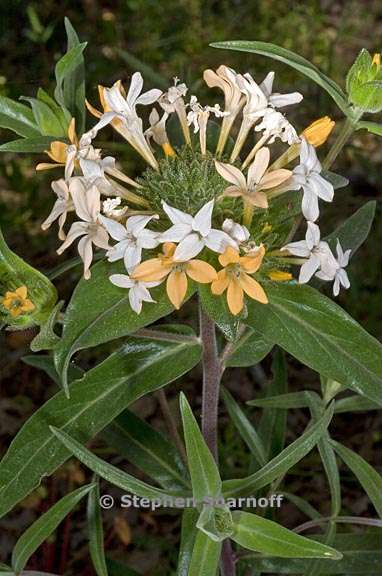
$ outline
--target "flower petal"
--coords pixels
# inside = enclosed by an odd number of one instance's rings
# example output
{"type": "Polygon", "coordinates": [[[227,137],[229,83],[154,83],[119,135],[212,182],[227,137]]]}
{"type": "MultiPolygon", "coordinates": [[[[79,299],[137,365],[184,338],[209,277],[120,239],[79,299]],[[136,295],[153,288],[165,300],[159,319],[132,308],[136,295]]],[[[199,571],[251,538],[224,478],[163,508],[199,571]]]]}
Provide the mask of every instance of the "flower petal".
{"type": "Polygon", "coordinates": [[[319,211],[318,198],[316,194],[308,187],[304,187],[304,191],[303,195],[301,209],[302,207],[302,212],[305,218],[310,221],[314,222],[318,219],[319,215],[319,211]]]}
{"type": "Polygon", "coordinates": [[[229,245],[225,250],[224,253],[219,256],[219,261],[221,265],[225,267],[230,264],[239,262],[240,258],[239,252],[229,245]]]}
{"type": "Polygon", "coordinates": [[[242,269],[246,272],[251,273],[257,272],[260,267],[262,263],[265,253],[265,249],[262,244],[257,251],[252,255],[248,255],[240,258],[240,265],[242,269]]]}
{"type": "Polygon", "coordinates": [[[176,309],[179,309],[184,299],[187,292],[187,288],[188,284],[186,273],[183,271],[174,271],[169,274],[167,279],[166,288],[169,299],[176,309]]]}
{"type": "Polygon", "coordinates": [[[228,306],[232,314],[235,315],[239,314],[242,311],[244,303],[244,293],[242,288],[237,280],[230,280],[227,291],[227,300],[228,306]]]}
{"type": "Polygon", "coordinates": [[[170,220],[174,224],[187,224],[192,227],[193,221],[193,217],[190,215],[176,208],[170,206],[164,201],[162,201],[162,206],[164,211],[170,220]]]}
{"type": "Polygon", "coordinates": [[[218,253],[223,253],[226,247],[230,246],[237,249],[237,243],[225,232],[220,230],[212,229],[208,235],[204,240],[207,247],[211,250],[218,253]]]}
{"type": "Polygon", "coordinates": [[[246,180],[244,174],[236,167],[232,165],[215,160],[215,167],[217,171],[225,180],[238,187],[245,190],[247,187],[246,180]]]}
{"type": "Polygon", "coordinates": [[[265,147],[261,147],[258,151],[253,162],[250,166],[248,170],[248,177],[247,175],[248,187],[249,189],[253,189],[254,186],[260,182],[269,164],[270,158],[270,153],[269,148],[265,147]]]}
{"type": "Polygon", "coordinates": [[[162,260],[158,258],[153,258],[139,264],[134,270],[133,274],[131,274],[131,277],[136,280],[141,280],[149,282],[154,281],[159,281],[163,279],[170,271],[172,266],[163,264],[162,260]]]}
{"type": "Polygon", "coordinates": [[[242,288],[247,295],[251,298],[261,303],[266,304],[268,303],[268,299],[266,294],[264,290],[260,284],[256,280],[245,273],[242,273],[240,277],[239,282],[242,288]]]}
{"type": "Polygon", "coordinates": [[[211,225],[212,213],[214,205],[214,199],[208,202],[198,211],[193,220],[193,230],[199,232],[203,237],[207,236],[211,229],[211,225]]]}
{"type": "Polygon", "coordinates": [[[299,277],[299,284],[307,283],[315,273],[320,267],[320,260],[318,256],[313,253],[308,260],[301,266],[299,277]]]}
{"type": "Polygon", "coordinates": [[[215,295],[220,295],[225,291],[228,286],[229,282],[229,278],[227,275],[226,271],[223,269],[224,270],[220,270],[217,274],[217,279],[212,282],[211,287],[211,292],[215,295]]]}
{"type": "Polygon", "coordinates": [[[205,243],[203,239],[196,232],[185,237],[178,245],[174,253],[174,261],[181,262],[187,261],[193,258],[197,255],[203,250],[205,243]]]}
{"type": "Polygon", "coordinates": [[[267,173],[261,180],[259,187],[262,190],[270,189],[278,186],[287,180],[292,176],[292,171],[285,169],[279,169],[267,173]]]}
{"type": "Polygon", "coordinates": [[[191,261],[187,263],[186,270],[187,275],[193,280],[200,283],[211,283],[217,279],[217,274],[215,270],[211,265],[204,261],[197,259],[191,261]]]}
{"type": "Polygon", "coordinates": [[[125,267],[127,270],[134,267],[141,262],[142,254],[142,248],[133,243],[131,243],[126,249],[124,256],[124,263],[125,267]]]}
{"type": "Polygon", "coordinates": [[[106,217],[100,214],[98,218],[102,224],[106,229],[114,240],[121,241],[127,238],[127,232],[125,226],[114,220],[106,217]]]}
{"type": "Polygon", "coordinates": [[[133,285],[134,287],[135,281],[131,279],[128,275],[122,274],[114,274],[109,277],[110,281],[116,286],[123,288],[132,288],[133,285]]]}

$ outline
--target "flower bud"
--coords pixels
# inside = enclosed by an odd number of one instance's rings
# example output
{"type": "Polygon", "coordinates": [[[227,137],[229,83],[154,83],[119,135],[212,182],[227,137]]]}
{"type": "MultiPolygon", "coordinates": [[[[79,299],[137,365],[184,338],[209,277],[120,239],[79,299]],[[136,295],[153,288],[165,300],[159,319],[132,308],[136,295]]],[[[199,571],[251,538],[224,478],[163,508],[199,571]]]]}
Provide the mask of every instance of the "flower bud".
{"type": "Polygon", "coordinates": [[[375,113],[382,111],[382,82],[381,55],[378,53],[371,57],[370,53],[366,50],[362,49],[348,72],[346,80],[346,87],[350,102],[358,108],[366,112],[375,113]]]}
{"type": "Polygon", "coordinates": [[[303,131],[301,135],[307,140],[307,142],[315,147],[318,147],[325,143],[330,134],[335,126],[335,122],[328,116],[324,116],[316,120],[312,123],[303,131]]]}
{"type": "Polygon", "coordinates": [[[9,249],[0,230],[0,321],[14,328],[27,328],[34,325],[42,325],[47,319],[57,301],[57,293],[55,288],[48,278],[28,264],[9,249]]]}

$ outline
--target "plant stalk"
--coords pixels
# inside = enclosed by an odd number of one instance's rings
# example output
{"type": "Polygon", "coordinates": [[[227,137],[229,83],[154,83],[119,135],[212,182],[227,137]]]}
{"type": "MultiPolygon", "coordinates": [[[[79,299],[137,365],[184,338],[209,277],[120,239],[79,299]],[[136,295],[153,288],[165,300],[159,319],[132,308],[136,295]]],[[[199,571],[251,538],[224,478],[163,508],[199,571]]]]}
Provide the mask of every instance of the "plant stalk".
{"type": "Polygon", "coordinates": [[[329,169],[332,165],[336,159],[338,155],[355,129],[355,123],[347,117],[336,139],[322,163],[322,167],[325,169],[329,169]]]}
{"type": "MultiPolygon", "coordinates": [[[[202,358],[203,370],[202,413],[202,430],[203,436],[216,462],[218,463],[218,411],[219,395],[221,376],[221,363],[219,358],[216,337],[215,323],[203,310],[201,304],[199,304],[200,337],[203,348],[202,358]]],[[[235,561],[230,540],[226,539],[223,543],[221,558],[221,570],[223,576],[235,576],[235,561]]]]}

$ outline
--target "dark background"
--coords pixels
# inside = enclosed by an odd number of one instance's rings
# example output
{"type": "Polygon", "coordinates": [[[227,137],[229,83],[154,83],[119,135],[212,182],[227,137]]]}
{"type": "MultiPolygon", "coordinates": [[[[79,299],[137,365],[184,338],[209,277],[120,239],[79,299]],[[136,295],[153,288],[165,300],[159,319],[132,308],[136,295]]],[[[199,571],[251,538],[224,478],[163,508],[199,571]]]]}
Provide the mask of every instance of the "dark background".
{"type": "MultiPolygon", "coordinates": [[[[262,57],[216,50],[207,45],[213,41],[235,39],[261,40],[276,43],[302,54],[342,85],[348,68],[363,46],[373,52],[381,49],[382,27],[382,4],[378,1],[331,1],[217,0],[132,0],[101,2],[91,0],[54,2],[49,0],[30,2],[3,0],[0,7],[0,94],[16,99],[21,95],[34,96],[39,86],[52,92],[54,64],[65,50],[64,16],[68,16],[82,40],[86,40],[87,98],[97,104],[97,84],[111,85],[117,79],[128,80],[135,69],[135,57],[172,83],[172,76],[177,76],[205,101],[211,97],[202,80],[202,70],[224,63],[242,72],[250,71],[259,82],[271,68],[277,72],[275,86],[282,92],[297,90],[304,94],[304,101],[288,115],[299,131],[318,117],[328,114],[338,121],[341,117],[330,98],[317,86],[291,69],[262,57]]],[[[34,166],[43,157],[5,154],[0,157],[0,223],[8,243],[19,255],[41,270],[48,270],[59,262],[55,229],[43,233],[39,226],[49,212],[52,201],[50,182],[52,175],[35,174],[34,166]]],[[[105,514],[107,551],[112,555],[143,574],[170,574],[175,562],[179,523],[177,517],[136,512],[121,515],[105,514]]],[[[19,360],[27,351],[31,332],[2,333],[0,339],[0,456],[21,425],[57,388],[47,377],[19,360]]],[[[365,202],[381,196],[381,140],[369,134],[356,133],[333,167],[351,181],[348,187],[337,192],[333,205],[324,207],[320,223],[324,233],[330,231],[365,202]]],[[[381,338],[381,228],[376,222],[367,242],[354,257],[349,268],[351,291],[340,294],[339,302],[374,336],[381,338]]],[[[33,519],[67,490],[84,481],[86,472],[72,461],[0,524],[0,561],[6,561],[17,536],[33,519]]],[[[82,510],[59,529],[58,539],[46,544],[30,564],[31,568],[67,574],[90,574],[82,510]]],[[[355,416],[338,416],[334,433],[376,466],[381,466],[381,417],[376,411],[355,416]]],[[[328,509],[326,484],[317,455],[311,454],[288,480],[287,488],[310,500],[323,512],[328,509]]],[[[254,369],[228,372],[224,381],[237,399],[243,401],[254,397],[271,376],[267,361],[254,369]]],[[[229,474],[243,475],[248,462],[247,451],[228,422],[222,407],[222,457],[229,474]]],[[[347,514],[374,515],[352,477],[344,470],[344,507],[347,514]]],[[[140,168],[136,158],[116,136],[109,131],[106,152],[117,155],[128,173],[133,174],[140,168]]],[[[318,388],[318,377],[291,360],[289,371],[290,389],[318,388]]],[[[178,388],[186,389],[197,409],[200,398],[199,375],[197,371],[169,390],[170,401],[176,404],[178,388]]],[[[149,397],[135,407],[139,414],[163,429],[155,399],[149,397]]],[[[308,420],[305,411],[294,411],[289,417],[288,443],[302,431],[308,420]]],[[[58,283],[61,297],[68,298],[79,276],[77,271],[64,276],[58,283]]],[[[292,506],[282,511],[284,524],[292,527],[304,520],[292,506]]],[[[155,85],[153,74],[148,70],[145,79],[147,88],[155,85]]],[[[110,454],[100,442],[94,447],[103,455],[110,454]]],[[[1,131],[1,143],[15,136],[1,131]]],[[[381,222],[379,208],[376,221],[381,222]]]]}

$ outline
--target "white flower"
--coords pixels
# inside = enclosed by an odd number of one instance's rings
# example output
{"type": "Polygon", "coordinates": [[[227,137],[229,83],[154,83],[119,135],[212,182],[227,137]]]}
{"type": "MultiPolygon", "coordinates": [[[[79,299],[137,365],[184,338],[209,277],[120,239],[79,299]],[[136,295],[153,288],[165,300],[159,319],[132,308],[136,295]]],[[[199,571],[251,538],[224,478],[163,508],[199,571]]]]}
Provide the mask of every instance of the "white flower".
{"type": "Polygon", "coordinates": [[[255,131],[263,131],[263,136],[269,144],[273,143],[278,137],[281,141],[286,142],[290,145],[301,141],[294,128],[284,116],[279,112],[271,108],[267,108],[264,112],[261,123],[255,126],[255,131]]]}
{"type": "Polygon", "coordinates": [[[225,100],[224,111],[228,113],[223,119],[216,151],[217,155],[223,152],[226,142],[235,119],[241,108],[244,102],[244,98],[242,95],[238,82],[238,74],[232,69],[222,64],[215,72],[209,69],[204,71],[203,78],[209,87],[218,87],[223,91],[225,100]]]}
{"type": "Polygon", "coordinates": [[[72,180],[70,189],[76,213],[81,220],[72,224],[65,241],[57,251],[58,254],[62,254],[73,242],[77,238],[82,237],[78,244],[78,251],[84,263],[84,275],[85,279],[89,279],[91,275],[89,270],[93,256],[93,244],[98,247],[105,249],[109,249],[108,238],[108,233],[99,221],[101,205],[100,198],[100,193],[97,187],[93,185],[88,189],[80,177],[72,180]]]}
{"type": "Polygon", "coordinates": [[[331,276],[337,268],[337,264],[327,242],[320,240],[320,230],[318,226],[312,222],[307,222],[307,228],[305,240],[289,243],[280,250],[285,251],[287,250],[290,254],[307,259],[301,267],[299,278],[299,283],[307,283],[315,273],[319,270],[323,271],[326,275],[331,276]]]}
{"type": "Polygon", "coordinates": [[[175,112],[177,113],[181,126],[186,143],[190,145],[191,143],[191,139],[189,129],[187,122],[186,107],[184,100],[184,97],[188,90],[187,86],[183,83],[179,84],[179,80],[175,76],[174,81],[174,85],[170,87],[166,93],[162,94],[158,102],[168,115],[169,114],[175,112]]]}
{"type": "Polygon", "coordinates": [[[187,115],[187,119],[188,125],[194,124],[194,133],[200,133],[200,146],[202,154],[206,154],[206,138],[207,124],[210,114],[213,113],[217,117],[222,117],[230,114],[227,112],[220,111],[220,107],[217,103],[213,107],[209,106],[201,106],[196,96],[192,95],[189,103],[190,109],[187,115]]]}
{"type": "Polygon", "coordinates": [[[153,138],[153,139],[158,145],[162,145],[168,142],[168,137],[166,131],[166,122],[169,116],[168,112],[164,112],[161,119],[158,112],[154,107],[150,114],[149,119],[150,127],[144,133],[147,139],[153,138]]]}
{"type": "Polygon", "coordinates": [[[113,125],[145,159],[152,167],[157,168],[157,163],[144,137],[142,120],[138,116],[136,110],[136,105],[146,105],[153,104],[161,95],[163,92],[157,89],[153,89],[141,94],[143,86],[143,80],[142,76],[139,72],[135,72],[132,77],[129,89],[127,96],[125,96],[120,81],[116,82],[111,88],[103,88],[103,94],[105,105],[105,112],[100,121],[104,125],[108,123],[113,123],[113,125]]]}
{"type": "Polygon", "coordinates": [[[132,279],[129,275],[121,274],[115,274],[110,276],[110,281],[115,285],[119,287],[129,289],[129,300],[131,308],[138,314],[140,314],[142,309],[142,302],[150,302],[154,303],[157,301],[153,300],[148,289],[159,285],[161,282],[145,282],[132,279]]]}
{"type": "Polygon", "coordinates": [[[115,198],[107,198],[102,204],[102,211],[107,217],[119,219],[124,216],[127,211],[127,207],[119,208],[117,207],[121,205],[121,200],[120,196],[115,198]]]}
{"type": "Polygon", "coordinates": [[[322,168],[316,154],[315,148],[311,145],[303,138],[301,138],[300,160],[300,164],[294,168],[290,184],[289,189],[294,190],[298,190],[303,187],[302,212],[305,218],[311,222],[315,222],[319,215],[319,208],[318,197],[327,202],[332,202],[334,195],[334,186],[320,175],[322,168]]]}
{"type": "Polygon", "coordinates": [[[345,268],[348,264],[351,250],[346,250],[344,253],[338,238],[337,243],[336,249],[337,253],[337,258],[336,262],[337,266],[331,270],[327,271],[322,270],[316,273],[316,276],[321,279],[326,281],[330,281],[334,280],[333,288],[333,292],[334,296],[338,296],[340,290],[340,286],[343,286],[347,290],[350,286],[350,282],[345,268]]]}
{"type": "Polygon", "coordinates": [[[257,118],[262,117],[268,105],[268,100],[261,88],[255,81],[249,73],[242,75],[238,75],[238,84],[242,93],[246,96],[246,102],[243,109],[243,116],[252,122],[255,122],[257,118]]]}
{"type": "Polygon", "coordinates": [[[50,184],[57,197],[57,199],[49,215],[40,227],[44,230],[47,230],[54,221],[58,219],[59,227],[59,231],[58,236],[60,240],[65,240],[66,235],[63,230],[63,227],[66,221],[68,211],[69,212],[74,211],[74,204],[70,192],[70,188],[63,178],[50,184]]]}
{"type": "Polygon", "coordinates": [[[211,223],[214,200],[211,200],[202,207],[194,217],[188,214],[170,206],[162,200],[163,209],[173,224],[172,227],[161,235],[161,242],[179,242],[174,254],[174,261],[187,261],[193,258],[202,251],[205,245],[214,252],[222,253],[228,245],[235,246],[235,244],[228,234],[221,230],[213,229],[211,223]]]}
{"type": "Polygon", "coordinates": [[[119,260],[123,258],[127,270],[137,265],[141,260],[143,248],[150,249],[154,248],[159,244],[158,233],[145,229],[149,221],[156,216],[135,215],[128,218],[125,225],[120,224],[114,220],[101,215],[100,220],[112,238],[119,242],[107,252],[108,260],[112,262],[119,260]]]}
{"type": "Polygon", "coordinates": [[[235,222],[231,219],[225,219],[222,227],[223,231],[229,235],[236,244],[239,249],[240,245],[248,241],[250,237],[250,232],[246,227],[235,222]]]}
{"type": "Polygon", "coordinates": [[[292,104],[299,103],[303,99],[303,95],[298,92],[289,93],[289,94],[272,93],[272,90],[275,73],[271,70],[266,77],[260,85],[260,87],[270,105],[275,108],[281,108],[292,104]]]}

